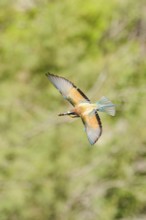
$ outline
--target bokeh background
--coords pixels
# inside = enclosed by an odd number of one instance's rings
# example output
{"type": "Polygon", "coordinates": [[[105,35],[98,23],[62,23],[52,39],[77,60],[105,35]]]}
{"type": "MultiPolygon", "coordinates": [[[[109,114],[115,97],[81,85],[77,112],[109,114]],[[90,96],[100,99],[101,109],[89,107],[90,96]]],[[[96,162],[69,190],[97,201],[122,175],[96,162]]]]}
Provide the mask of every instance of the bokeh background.
{"type": "Polygon", "coordinates": [[[146,74],[146,0],[140,0],[61,0],[11,0],[0,0],[0,7],[0,220],[98,220],[146,220],[146,215],[146,74]],[[67,110],[71,107],[60,95],[44,75],[48,71],[55,74],[66,77],[76,84],[93,101],[97,101],[103,95],[109,97],[117,106],[117,112],[116,117],[111,117],[104,114],[100,114],[103,126],[103,134],[95,146],[91,147],[88,142],[81,120],[60,117],[56,114],[67,110]]]}

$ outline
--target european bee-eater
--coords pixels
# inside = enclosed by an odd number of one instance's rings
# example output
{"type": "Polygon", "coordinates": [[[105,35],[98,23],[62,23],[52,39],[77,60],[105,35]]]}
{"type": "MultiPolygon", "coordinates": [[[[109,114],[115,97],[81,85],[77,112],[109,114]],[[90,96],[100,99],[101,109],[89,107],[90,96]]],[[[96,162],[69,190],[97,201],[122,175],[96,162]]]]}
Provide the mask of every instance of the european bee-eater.
{"type": "Polygon", "coordinates": [[[104,97],[103,97],[97,102],[93,104],[90,101],[86,95],[78,88],[71,82],[63,77],[57,76],[53,74],[47,73],[46,75],[51,82],[56,87],[66,100],[67,100],[73,105],[73,109],[65,113],[59,114],[59,116],[70,115],[68,116],[75,117],[80,117],[85,127],[85,130],[88,137],[88,139],[91,145],[95,144],[101,135],[102,131],[102,126],[100,118],[97,112],[97,111],[104,112],[105,112],[110,115],[114,116],[115,114],[115,106],[108,98],[104,97]]]}

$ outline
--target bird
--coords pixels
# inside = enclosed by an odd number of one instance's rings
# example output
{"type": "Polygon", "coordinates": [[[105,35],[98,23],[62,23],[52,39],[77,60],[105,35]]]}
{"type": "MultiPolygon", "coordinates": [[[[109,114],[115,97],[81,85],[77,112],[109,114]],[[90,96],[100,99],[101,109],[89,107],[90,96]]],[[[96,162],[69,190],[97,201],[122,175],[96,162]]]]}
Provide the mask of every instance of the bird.
{"type": "Polygon", "coordinates": [[[95,103],[91,103],[91,102],[87,96],[76,86],[70,81],[64,77],[55,75],[50,73],[46,73],[46,75],[50,81],[56,88],[66,100],[72,104],[73,108],[67,112],[58,114],[58,116],[65,116],[67,115],[73,118],[80,117],[84,125],[87,136],[90,144],[93,145],[97,142],[102,133],[102,125],[98,112],[105,112],[111,116],[115,116],[116,111],[115,108],[115,104],[114,104],[107,98],[105,96],[101,97],[101,99],[95,103]]]}

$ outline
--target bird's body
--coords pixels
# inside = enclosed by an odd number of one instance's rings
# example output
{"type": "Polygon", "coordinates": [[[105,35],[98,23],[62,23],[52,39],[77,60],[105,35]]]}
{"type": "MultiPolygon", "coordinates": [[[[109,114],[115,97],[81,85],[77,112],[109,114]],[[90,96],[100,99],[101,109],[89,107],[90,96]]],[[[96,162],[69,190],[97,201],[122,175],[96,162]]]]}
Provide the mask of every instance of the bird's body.
{"type": "Polygon", "coordinates": [[[79,117],[89,114],[89,113],[93,111],[91,110],[94,110],[95,106],[94,108],[94,104],[86,103],[80,103],[77,105],[76,106],[73,110],[79,117]]]}
{"type": "Polygon", "coordinates": [[[57,76],[49,73],[50,74],[46,74],[49,79],[59,91],[63,96],[66,99],[75,107],[71,109],[71,110],[65,113],[58,114],[60,115],[58,116],[63,116],[68,115],[72,117],[80,117],[82,120],[84,124],[85,128],[90,144],[94,144],[98,139],[100,136],[102,132],[102,127],[100,119],[98,114],[97,111],[105,112],[113,116],[115,115],[115,105],[109,100],[105,97],[103,97],[97,102],[93,104],[90,101],[84,93],[72,83],[68,80],[62,77],[57,76]]]}

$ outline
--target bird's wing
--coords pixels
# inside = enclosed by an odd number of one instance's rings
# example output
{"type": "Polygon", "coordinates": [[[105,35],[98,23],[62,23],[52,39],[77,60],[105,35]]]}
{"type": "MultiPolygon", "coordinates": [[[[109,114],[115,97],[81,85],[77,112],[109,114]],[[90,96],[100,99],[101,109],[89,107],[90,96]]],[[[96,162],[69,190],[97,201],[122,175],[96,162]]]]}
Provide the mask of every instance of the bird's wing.
{"type": "Polygon", "coordinates": [[[86,133],[89,141],[91,145],[95,144],[97,140],[98,140],[101,135],[102,131],[102,126],[98,113],[93,110],[91,113],[87,114],[81,115],[81,118],[84,124],[86,133]]]}
{"type": "Polygon", "coordinates": [[[82,91],[73,84],[73,83],[66,79],[62,77],[58,76],[48,73],[46,75],[48,78],[52,83],[59,91],[63,96],[66,99],[74,106],[82,102],[87,102],[89,103],[90,101],[82,91]]]}

